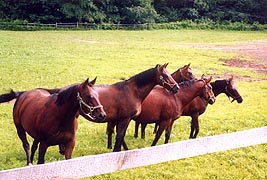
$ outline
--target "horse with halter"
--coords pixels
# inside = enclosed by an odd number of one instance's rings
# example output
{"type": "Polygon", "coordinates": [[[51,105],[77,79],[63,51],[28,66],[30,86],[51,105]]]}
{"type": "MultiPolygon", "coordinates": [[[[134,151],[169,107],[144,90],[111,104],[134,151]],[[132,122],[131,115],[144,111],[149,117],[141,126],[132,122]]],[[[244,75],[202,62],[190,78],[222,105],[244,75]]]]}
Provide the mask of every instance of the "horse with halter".
{"type": "MultiPolygon", "coordinates": [[[[191,129],[189,138],[192,139],[196,138],[199,132],[199,116],[204,113],[208,105],[208,103],[205,99],[198,97],[197,97],[191,101],[184,109],[182,116],[190,116],[191,118],[191,129]]],[[[225,94],[228,97],[231,103],[235,101],[239,102],[237,103],[242,103],[243,99],[239,92],[238,92],[237,88],[234,83],[233,78],[234,77],[230,77],[229,79],[216,80],[216,81],[210,83],[212,87],[214,95],[216,97],[221,94],[225,94]]],[[[141,124],[141,130],[142,134],[145,134],[145,130],[146,124],[141,124]]],[[[159,125],[155,124],[154,133],[158,132],[157,131],[158,126],[159,125]]],[[[145,135],[141,136],[144,140],[145,136],[145,135]]]]}
{"type": "Polygon", "coordinates": [[[105,119],[106,115],[98,98],[98,94],[94,89],[93,85],[95,84],[96,79],[89,81],[88,79],[83,82],[84,83],[71,85],[60,89],[57,93],[51,94],[47,91],[43,89],[38,89],[22,92],[15,92],[13,91],[8,94],[1,95],[0,102],[6,102],[13,98],[17,98],[13,108],[13,117],[15,126],[17,130],[17,133],[23,144],[23,147],[26,153],[27,165],[32,165],[35,152],[39,146],[38,164],[43,164],[45,155],[48,147],[51,146],[63,144],[65,148],[64,153],[66,159],[70,159],[75,145],[75,135],[77,127],[77,119],[81,111],[85,117],[101,122],[105,119]],[[34,139],[31,149],[31,154],[28,141],[26,135],[26,133],[34,139]]]}
{"type": "Polygon", "coordinates": [[[133,76],[127,80],[116,83],[111,85],[107,85],[97,86],[96,89],[99,95],[99,99],[102,104],[107,115],[106,120],[109,124],[108,127],[112,127],[111,129],[107,128],[108,136],[111,137],[112,135],[113,129],[116,125],[116,140],[115,145],[113,151],[121,151],[122,144],[125,150],[129,149],[128,148],[124,140],[125,133],[131,119],[136,116],[141,112],[141,105],[143,101],[154,87],[159,84],[173,93],[175,93],[178,91],[179,87],[175,80],[170,75],[166,68],[168,64],[158,65],[155,67],[142,72],[133,76]]]}
{"type": "MultiPolygon", "coordinates": [[[[198,117],[205,112],[206,109],[208,105],[208,102],[204,99],[197,97],[191,103],[186,106],[182,114],[182,116],[191,116],[191,125],[190,138],[196,138],[199,132],[199,124],[198,117]]],[[[232,98],[232,102],[237,101],[238,103],[242,103],[243,99],[241,95],[239,93],[235,85],[234,84],[233,77],[229,78],[230,79],[216,80],[217,81],[211,83],[215,97],[216,97],[221,94],[224,93],[229,99],[232,98]]]]}
{"type": "MultiPolygon", "coordinates": [[[[173,78],[177,83],[181,83],[181,82],[195,79],[195,77],[190,67],[190,62],[189,64],[177,69],[176,71],[171,74],[171,75],[173,78]]],[[[138,136],[138,130],[140,123],[136,121],[135,122],[135,128],[134,137],[137,138],[138,136]]],[[[141,124],[141,128],[142,128],[141,132],[141,136],[144,140],[145,136],[145,130],[144,130],[146,126],[145,124],[141,124]]],[[[108,144],[108,148],[111,148],[111,142],[109,146],[108,144]]]]}
{"type": "Polygon", "coordinates": [[[181,116],[183,111],[187,104],[191,102],[195,97],[199,96],[207,100],[211,104],[215,103],[215,99],[210,83],[212,76],[208,79],[203,77],[198,80],[185,81],[179,84],[180,88],[179,92],[175,94],[171,94],[167,93],[160,88],[156,88],[151,91],[150,95],[143,101],[142,105],[142,109],[141,113],[136,117],[132,119],[142,124],[156,123],[160,126],[157,132],[154,140],[152,146],[156,145],[156,144],[164,130],[166,130],[165,143],[168,143],[173,123],[181,116]]]}

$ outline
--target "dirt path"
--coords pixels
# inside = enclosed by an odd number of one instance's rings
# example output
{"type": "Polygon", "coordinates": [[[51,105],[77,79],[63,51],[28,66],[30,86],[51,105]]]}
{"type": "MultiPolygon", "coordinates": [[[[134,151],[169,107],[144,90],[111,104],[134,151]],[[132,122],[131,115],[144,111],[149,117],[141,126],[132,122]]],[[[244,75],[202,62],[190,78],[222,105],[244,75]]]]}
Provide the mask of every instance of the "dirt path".
{"type": "MultiPolygon", "coordinates": [[[[195,48],[208,49],[237,52],[235,53],[239,54],[237,56],[230,59],[219,59],[219,61],[223,61],[226,66],[229,66],[243,68],[250,69],[260,74],[267,74],[267,41],[255,41],[251,42],[243,42],[237,45],[233,45],[229,46],[225,45],[203,45],[199,44],[195,45],[189,45],[195,48]]],[[[247,77],[242,77],[238,76],[239,79],[251,81],[251,78],[247,77]]],[[[267,79],[256,79],[259,80],[267,80],[267,79]]],[[[227,72],[226,74],[222,76],[228,76],[227,72]]]]}

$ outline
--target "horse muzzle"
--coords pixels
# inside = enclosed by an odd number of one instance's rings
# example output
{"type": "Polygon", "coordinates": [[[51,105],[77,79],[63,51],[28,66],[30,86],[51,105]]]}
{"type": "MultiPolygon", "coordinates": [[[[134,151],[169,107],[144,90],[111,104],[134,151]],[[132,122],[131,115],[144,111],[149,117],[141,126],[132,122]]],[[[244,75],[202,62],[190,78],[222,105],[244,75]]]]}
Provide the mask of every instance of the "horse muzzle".
{"type": "Polygon", "coordinates": [[[242,103],[243,101],[243,99],[240,95],[240,97],[235,100],[239,103],[242,103]]]}
{"type": "Polygon", "coordinates": [[[216,100],[214,99],[216,98],[210,98],[208,101],[208,102],[210,105],[214,104],[216,100]]]}
{"type": "Polygon", "coordinates": [[[171,89],[171,91],[173,94],[177,93],[180,88],[178,84],[175,84],[171,89]]]}

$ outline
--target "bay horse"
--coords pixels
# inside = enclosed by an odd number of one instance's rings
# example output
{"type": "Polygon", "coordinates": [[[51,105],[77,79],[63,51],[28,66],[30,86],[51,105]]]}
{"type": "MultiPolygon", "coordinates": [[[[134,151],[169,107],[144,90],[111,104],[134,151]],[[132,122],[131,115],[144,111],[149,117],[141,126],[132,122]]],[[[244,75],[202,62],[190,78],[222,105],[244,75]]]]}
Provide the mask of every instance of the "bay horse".
{"type": "MultiPolygon", "coordinates": [[[[208,105],[208,103],[205,99],[198,97],[197,97],[191,101],[184,109],[182,116],[190,116],[191,118],[191,129],[189,138],[192,139],[196,138],[199,132],[199,121],[198,119],[200,115],[204,113],[208,105]]],[[[210,83],[212,87],[214,95],[216,97],[221,94],[225,94],[230,100],[232,97],[231,103],[235,101],[235,99],[238,103],[242,103],[243,99],[236,87],[233,80],[233,79],[232,75],[229,79],[216,80],[216,81],[210,83]]],[[[145,129],[146,125],[145,124],[141,124],[141,130],[142,134],[145,134],[145,129]]],[[[158,127],[155,123],[154,133],[156,133],[158,127]]],[[[144,140],[145,136],[145,135],[141,136],[144,140]]]]}
{"type": "MultiPolygon", "coordinates": [[[[206,109],[208,105],[208,103],[205,99],[197,97],[191,103],[186,106],[182,114],[182,116],[191,116],[191,126],[190,137],[188,138],[196,138],[199,132],[199,122],[198,117],[205,112],[206,109]]],[[[213,89],[214,95],[217,96],[220,94],[224,93],[229,99],[232,98],[231,102],[237,101],[238,103],[242,103],[243,99],[241,95],[239,93],[235,85],[234,84],[233,77],[228,78],[230,79],[216,80],[217,81],[211,83],[211,85],[213,89]]]]}
{"type": "MultiPolygon", "coordinates": [[[[107,127],[112,127],[116,126],[116,139],[113,151],[121,151],[121,147],[123,144],[124,150],[129,150],[124,140],[125,133],[131,119],[136,116],[141,112],[141,105],[143,101],[154,87],[154,86],[158,85],[162,86],[173,93],[177,93],[179,87],[175,80],[170,75],[166,68],[168,64],[158,65],[155,67],[147,70],[135,75],[128,79],[111,85],[107,85],[97,86],[95,88],[99,95],[99,99],[104,108],[104,110],[106,113],[106,120],[110,125],[107,127]]],[[[111,133],[108,137],[112,137],[113,128],[106,132],[111,133]]]]}
{"type": "MultiPolygon", "coordinates": [[[[94,89],[93,85],[95,84],[96,78],[89,82],[88,78],[83,83],[71,85],[60,89],[58,93],[50,94],[47,90],[39,89],[17,93],[19,94],[13,108],[13,117],[15,126],[17,130],[17,133],[23,144],[23,147],[26,153],[27,165],[32,165],[35,152],[39,146],[38,164],[43,164],[45,155],[48,147],[55,145],[64,144],[65,150],[65,159],[70,159],[75,145],[75,134],[77,127],[77,119],[81,111],[86,117],[100,122],[104,120],[106,115],[98,98],[98,94],[94,89]],[[29,144],[27,140],[26,133],[34,139],[31,149],[31,155],[30,153],[29,144]]],[[[1,102],[5,102],[3,97],[6,97],[6,101],[10,100],[10,99],[15,92],[11,92],[9,98],[8,95],[2,96],[1,102]]]]}
{"type": "MultiPolygon", "coordinates": [[[[182,83],[181,82],[195,79],[195,77],[190,67],[190,63],[187,65],[182,66],[184,67],[179,68],[174,72],[170,75],[174,78],[173,79],[178,83],[182,83]]],[[[138,130],[140,123],[137,121],[135,121],[135,128],[134,137],[137,138],[138,136],[138,130]]],[[[141,135],[142,139],[146,138],[145,137],[145,132],[142,128],[141,135]]],[[[146,127],[142,126],[140,127],[144,128],[146,127]]]]}
{"type": "Polygon", "coordinates": [[[168,143],[173,123],[177,119],[181,116],[184,109],[186,105],[192,101],[195,97],[199,96],[207,100],[211,104],[215,103],[215,98],[210,83],[212,76],[208,80],[202,76],[202,78],[198,80],[185,81],[179,84],[180,88],[178,93],[174,94],[170,94],[165,91],[161,88],[154,88],[146,99],[142,102],[142,110],[139,116],[132,118],[136,121],[143,124],[155,123],[159,125],[159,129],[158,129],[154,140],[151,146],[155,146],[157,142],[162,134],[164,130],[166,130],[165,139],[164,143],[168,143]]]}

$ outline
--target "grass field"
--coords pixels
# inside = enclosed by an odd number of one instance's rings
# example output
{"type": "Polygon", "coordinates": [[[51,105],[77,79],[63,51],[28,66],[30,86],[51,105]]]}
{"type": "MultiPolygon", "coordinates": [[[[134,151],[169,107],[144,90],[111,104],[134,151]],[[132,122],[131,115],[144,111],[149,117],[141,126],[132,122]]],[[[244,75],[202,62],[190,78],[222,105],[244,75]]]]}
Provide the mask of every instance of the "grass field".
{"type": "MultiPolygon", "coordinates": [[[[111,84],[128,78],[135,74],[159,64],[169,62],[168,71],[172,72],[189,62],[194,73],[199,77],[203,74],[221,76],[232,74],[237,77],[236,82],[238,89],[244,100],[242,104],[230,103],[227,97],[223,95],[218,96],[215,104],[208,107],[206,113],[201,116],[199,137],[238,131],[258,127],[267,126],[267,73],[258,73],[252,69],[232,66],[226,66],[218,59],[230,59],[237,56],[252,63],[257,64],[259,60],[241,54],[237,51],[225,51],[216,49],[198,48],[191,46],[192,44],[233,46],[242,43],[252,43],[256,41],[267,41],[267,32],[212,31],[182,30],[157,30],[153,31],[49,31],[27,32],[0,31],[0,94],[5,93],[11,89],[18,90],[28,90],[39,87],[53,88],[81,82],[88,77],[91,79],[97,76],[97,84],[111,84]]],[[[137,168],[94,177],[85,179],[230,179],[267,179],[267,160],[266,156],[267,150],[267,144],[256,146],[175,161],[144,167],[137,168]]],[[[26,161],[24,152],[13,123],[12,112],[13,104],[0,104],[0,170],[26,166],[26,161]]],[[[77,133],[77,142],[74,150],[73,157],[110,152],[106,147],[105,124],[96,124],[79,117],[79,127],[77,133]]],[[[150,146],[154,137],[152,133],[153,126],[148,126],[145,140],[133,138],[134,124],[132,121],[126,134],[126,141],[130,149],[146,147],[150,146]]],[[[181,117],[174,125],[170,141],[172,142],[188,139],[189,135],[190,117],[181,117]]],[[[64,159],[58,152],[58,147],[50,147],[46,155],[46,162],[50,162],[64,159]]],[[[164,143],[162,137],[158,144],[164,143]]]]}

